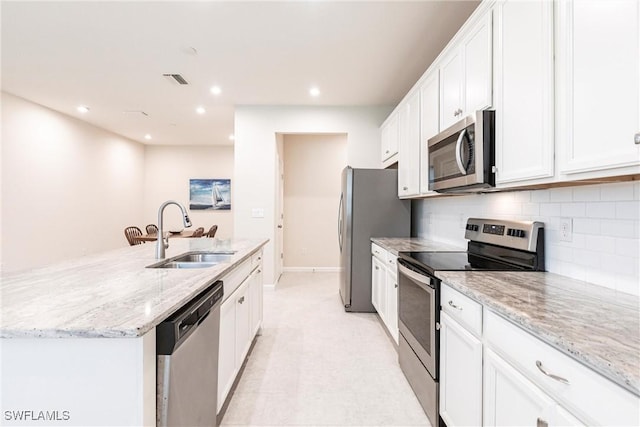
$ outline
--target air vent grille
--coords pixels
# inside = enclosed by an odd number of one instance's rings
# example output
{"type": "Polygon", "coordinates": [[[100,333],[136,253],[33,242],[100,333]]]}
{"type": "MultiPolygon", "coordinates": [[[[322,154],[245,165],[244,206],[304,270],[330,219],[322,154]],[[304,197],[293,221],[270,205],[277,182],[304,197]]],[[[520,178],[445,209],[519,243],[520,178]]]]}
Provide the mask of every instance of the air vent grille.
{"type": "Polygon", "coordinates": [[[165,73],[167,74],[163,74],[163,76],[174,80],[179,84],[183,85],[187,85],[189,83],[179,74],[165,73]]]}

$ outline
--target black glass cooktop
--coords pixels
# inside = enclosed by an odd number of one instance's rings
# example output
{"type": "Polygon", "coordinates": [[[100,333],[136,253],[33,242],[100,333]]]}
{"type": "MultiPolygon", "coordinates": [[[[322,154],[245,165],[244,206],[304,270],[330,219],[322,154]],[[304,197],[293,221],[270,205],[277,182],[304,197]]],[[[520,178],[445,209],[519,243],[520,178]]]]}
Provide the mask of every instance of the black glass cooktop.
{"type": "Polygon", "coordinates": [[[413,264],[423,268],[433,274],[434,271],[474,271],[478,270],[495,271],[510,271],[523,269],[522,267],[486,258],[466,252],[406,252],[400,254],[400,258],[406,259],[413,264]]]}

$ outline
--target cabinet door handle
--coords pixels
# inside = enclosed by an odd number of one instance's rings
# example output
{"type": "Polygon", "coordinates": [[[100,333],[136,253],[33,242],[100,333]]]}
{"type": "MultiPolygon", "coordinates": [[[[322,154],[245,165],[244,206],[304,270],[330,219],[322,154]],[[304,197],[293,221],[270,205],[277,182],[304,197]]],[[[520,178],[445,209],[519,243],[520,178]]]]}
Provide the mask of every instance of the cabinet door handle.
{"type": "Polygon", "coordinates": [[[634,135],[634,143],[636,144],[640,144],[640,132],[639,132],[634,135]]]}
{"type": "Polygon", "coordinates": [[[376,268],[374,269],[379,270],[379,267],[377,266],[374,267],[376,268]]]}
{"type": "Polygon", "coordinates": [[[537,418],[536,427],[547,427],[549,426],[548,422],[544,420],[539,417],[537,418]]]}
{"type": "Polygon", "coordinates": [[[456,305],[456,303],[455,305],[451,299],[449,302],[448,300],[448,304],[453,308],[461,311],[463,310],[463,308],[456,305]]]}
{"type": "Polygon", "coordinates": [[[243,304],[244,300],[245,302],[245,298],[243,295],[238,301],[238,303],[243,304]]]}
{"type": "Polygon", "coordinates": [[[545,370],[541,361],[537,360],[536,361],[536,365],[539,370],[545,375],[555,380],[563,383],[567,385],[571,384],[570,383],[567,379],[564,378],[550,373],[545,370]]]}
{"type": "Polygon", "coordinates": [[[398,284],[396,282],[394,285],[395,288],[398,288],[398,284]]]}

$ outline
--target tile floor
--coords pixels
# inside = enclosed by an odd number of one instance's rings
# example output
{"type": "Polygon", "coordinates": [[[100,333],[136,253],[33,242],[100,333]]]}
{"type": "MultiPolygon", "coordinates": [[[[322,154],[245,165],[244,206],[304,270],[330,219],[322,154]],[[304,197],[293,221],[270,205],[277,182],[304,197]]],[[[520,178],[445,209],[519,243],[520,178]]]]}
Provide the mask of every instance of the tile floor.
{"type": "Polygon", "coordinates": [[[249,425],[256,426],[430,426],[429,422],[397,364],[397,354],[376,315],[368,313],[346,313],[340,303],[337,273],[285,273],[275,291],[266,291],[264,295],[264,317],[262,335],[258,337],[245,369],[222,421],[223,426],[249,425]]]}

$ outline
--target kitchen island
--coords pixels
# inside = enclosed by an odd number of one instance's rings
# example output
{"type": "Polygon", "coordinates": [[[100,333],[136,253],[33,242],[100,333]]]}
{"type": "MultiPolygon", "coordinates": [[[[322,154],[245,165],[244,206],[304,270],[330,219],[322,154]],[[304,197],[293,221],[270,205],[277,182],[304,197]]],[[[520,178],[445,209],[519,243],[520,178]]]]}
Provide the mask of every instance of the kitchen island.
{"type": "MultiPolygon", "coordinates": [[[[230,276],[266,244],[267,240],[175,239],[167,250],[167,258],[191,251],[236,252],[228,261],[204,269],[155,269],[146,267],[155,263],[153,244],[138,245],[72,260],[29,271],[3,275],[0,287],[0,415],[0,425],[43,425],[55,420],[55,425],[155,425],[156,381],[155,327],[200,292],[213,280],[230,276]]],[[[230,293],[225,287],[225,297],[230,293]]]]}

